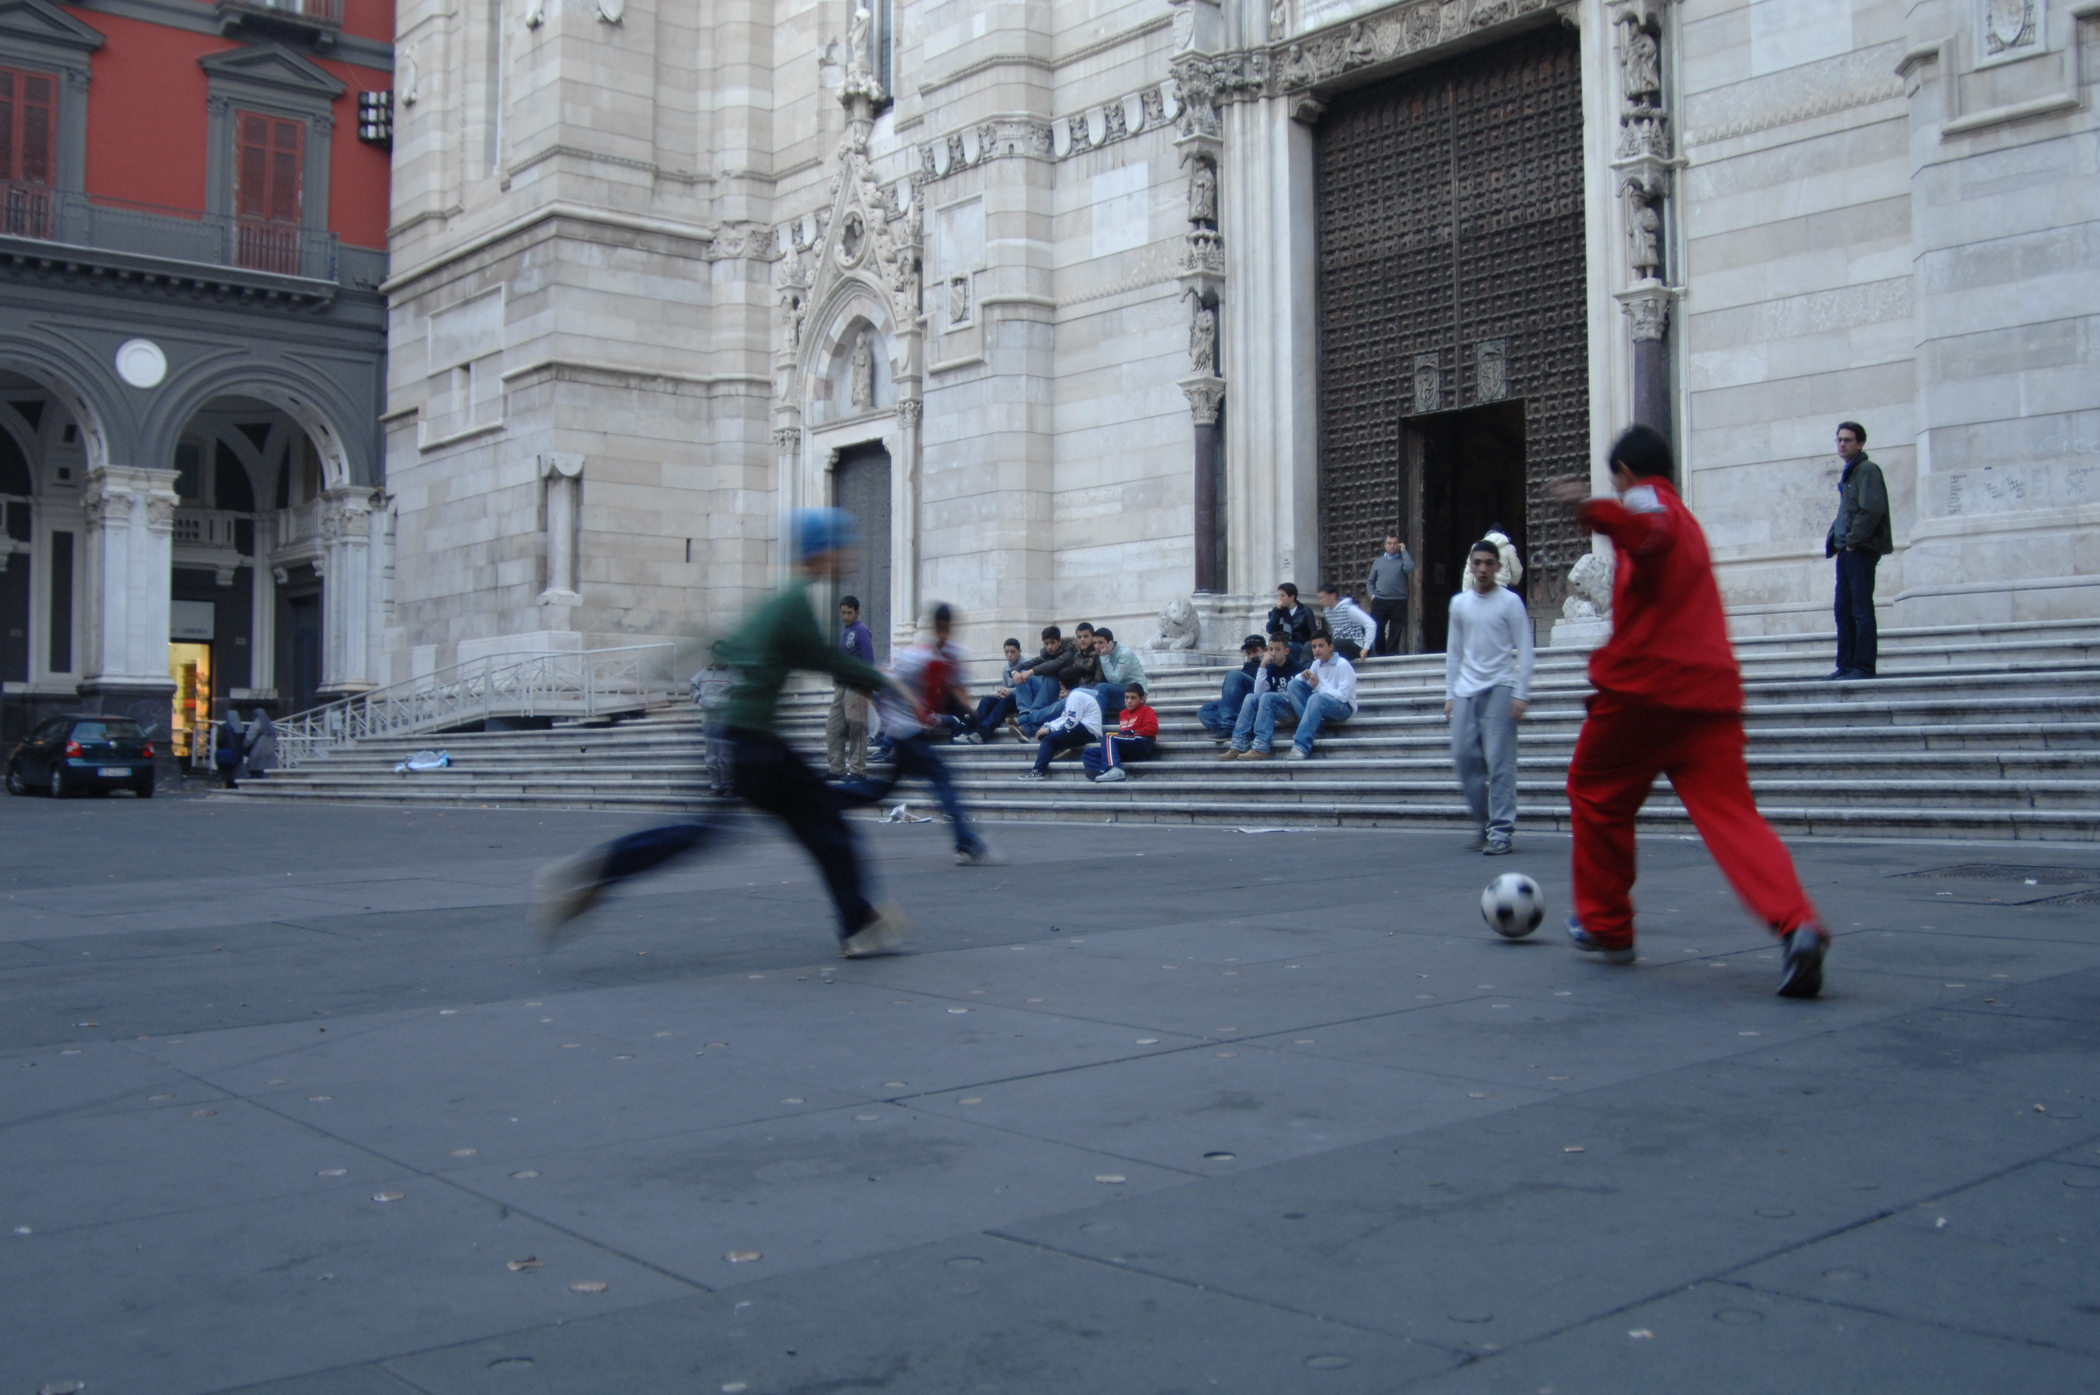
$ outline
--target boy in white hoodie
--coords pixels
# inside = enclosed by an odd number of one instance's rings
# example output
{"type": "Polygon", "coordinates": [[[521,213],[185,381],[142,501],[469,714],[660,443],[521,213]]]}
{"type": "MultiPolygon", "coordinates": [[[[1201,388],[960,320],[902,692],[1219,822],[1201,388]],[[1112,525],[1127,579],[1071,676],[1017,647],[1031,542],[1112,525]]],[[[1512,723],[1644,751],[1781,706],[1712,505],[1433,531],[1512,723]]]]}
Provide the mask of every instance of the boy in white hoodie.
{"type": "Polygon", "coordinates": [[[1058,678],[1065,703],[1058,715],[1040,729],[1038,755],[1032,769],[1021,774],[1023,779],[1048,779],[1050,762],[1062,751],[1080,749],[1101,738],[1104,730],[1104,720],[1098,700],[1090,686],[1074,687],[1068,674],[1061,673],[1058,678]]]}

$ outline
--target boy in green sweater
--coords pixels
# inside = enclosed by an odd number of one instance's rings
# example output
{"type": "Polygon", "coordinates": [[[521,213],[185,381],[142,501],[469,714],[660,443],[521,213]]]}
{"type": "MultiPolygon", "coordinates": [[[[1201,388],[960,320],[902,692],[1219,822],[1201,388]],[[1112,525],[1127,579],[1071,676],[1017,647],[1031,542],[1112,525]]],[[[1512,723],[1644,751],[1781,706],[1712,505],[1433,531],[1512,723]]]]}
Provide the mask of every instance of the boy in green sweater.
{"type": "MultiPolygon", "coordinates": [[[[788,675],[797,669],[829,674],[856,692],[871,693],[890,685],[883,673],[840,649],[818,629],[809,593],[812,583],[837,580],[859,538],[852,516],[835,509],[798,510],[790,524],[801,576],[755,613],[727,643],[727,658],[740,674],[721,718],[733,753],[733,792],[743,800],[781,819],[817,862],[835,902],[842,955],[860,957],[892,950],[908,927],[895,910],[878,911],[867,901],[857,844],[840,811],[853,801],[832,790],[794,754],[774,729],[779,695],[788,675]]],[[[583,914],[618,883],[703,846],[721,833],[719,824],[693,822],[640,831],[545,868],[538,877],[533,919],[543,947],[552,948],[583,914]]]]}

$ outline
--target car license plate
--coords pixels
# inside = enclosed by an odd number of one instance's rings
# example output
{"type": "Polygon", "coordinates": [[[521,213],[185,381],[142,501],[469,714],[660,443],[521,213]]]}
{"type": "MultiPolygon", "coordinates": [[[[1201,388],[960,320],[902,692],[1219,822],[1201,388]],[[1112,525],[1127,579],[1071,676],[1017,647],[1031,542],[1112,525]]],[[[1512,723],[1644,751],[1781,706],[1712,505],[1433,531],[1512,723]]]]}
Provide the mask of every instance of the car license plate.
{"type": "Polygon", "coordinates": [[[132,773],[130,767],[120,766],[118,767],[102,767],[98,769],[98,776],[104,778],[122,778],[129,777],[132,773]]]}

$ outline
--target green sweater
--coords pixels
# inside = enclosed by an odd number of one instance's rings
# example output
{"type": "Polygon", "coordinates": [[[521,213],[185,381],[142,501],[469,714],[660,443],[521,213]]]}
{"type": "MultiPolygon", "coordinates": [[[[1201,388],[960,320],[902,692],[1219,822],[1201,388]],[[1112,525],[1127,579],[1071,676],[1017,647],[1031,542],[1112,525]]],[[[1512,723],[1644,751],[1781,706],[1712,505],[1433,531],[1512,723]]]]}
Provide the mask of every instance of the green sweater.
{"type": "Polygon", "coordinates": [[[842,650],[819,630],[809,596],[809,581],[798,581],[756,611],[728,642],[726,659],[740,672],[723,717],[725,726],[775,735],[776,708],[782,687],[791,671],[804,670],[829,674],[857,692],[873,693],[887,684],[881,672],[842,650]]]}

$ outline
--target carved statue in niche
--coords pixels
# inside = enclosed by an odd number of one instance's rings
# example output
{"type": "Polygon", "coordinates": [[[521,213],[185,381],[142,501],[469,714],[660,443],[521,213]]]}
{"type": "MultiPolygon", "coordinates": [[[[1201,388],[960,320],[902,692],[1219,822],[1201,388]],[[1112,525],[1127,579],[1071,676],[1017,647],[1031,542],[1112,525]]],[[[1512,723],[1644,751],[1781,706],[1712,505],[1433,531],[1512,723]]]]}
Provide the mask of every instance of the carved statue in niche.
{"type": "Polygon", "coordinates": [[[1282,65],[1282,80],[1285,88],[1295,88],[1309,85],[1316,81],[1318,76],[1313,64],[1299,44],[1291,44],[1282,65]]]}
{"type": "Polygon", "coordinates": [[[1626,27],[1626,39],[1621,52],[1622,79],[1626,101],[1632,105],[1655,105],[1660,97],[1661,85],[1658,41],[1655,36],[1637,25],[1629,22],[1626,27]]]}
{"type": "Polygon", "coordinates": [[[874,406],[874,390],[873,357],[867,332],[863,331],[857,338],[855,348],[849,362],[849,402],[854,409],[866,409],[874,406]]]}
{"type": "Polygon", "coordinates": [[[1208,160],[1198,159],[1193,163],[1188,192],[1188,214],[1191,225],[1206,228],[1215,227],[1218,213],[1217,202],[1217,178],[1214,166],[1208,160]]]}
{"type": "Polygon", "coordinates": [[[1625,187],[1631,266],[1635,280],[1659,279],[1661,267],[1660,242],[1661,218],[1647,190],[1637,181],[1629,180],[1625,187]]]}
{"type": "Polygon", "coordinates": [[[846,43],[848,77],[872,77],[871,14],[867,7],[857,5],[850,21],[846,43]]]}
{"type": "Polygon", "coordinates": [[[1433,353],[1415,355],[1413,390],[1414,410],[1417,414],[1433,412],[1441,407],[1441,376],[1439,356],[1433,353]]]}
{"type": "Polygon", "coordinates": [[[950,279],[949,288],[949,324],[963,324],[969,319],[969,280],[967,276],[957,276],[950,279]]]}
{"type": "Polygon", "coordinates": [[[1190,356],[1193,374],[1197,376],[1215,376],[1217,327],[1215,310],[1197,300],[1190,327],[1190,356]]]}
{"type": "Polygon", "coordinates": [[[1288,26],[1288,0],[1270,0],[1267,19],[1267,37],[1272,42],[1282,38],[1288,26]]]}

